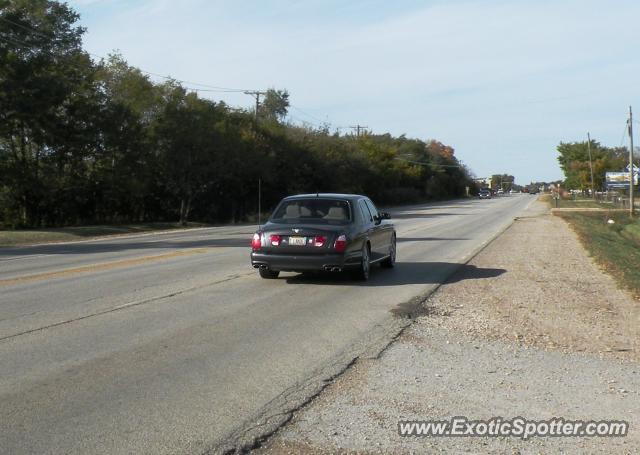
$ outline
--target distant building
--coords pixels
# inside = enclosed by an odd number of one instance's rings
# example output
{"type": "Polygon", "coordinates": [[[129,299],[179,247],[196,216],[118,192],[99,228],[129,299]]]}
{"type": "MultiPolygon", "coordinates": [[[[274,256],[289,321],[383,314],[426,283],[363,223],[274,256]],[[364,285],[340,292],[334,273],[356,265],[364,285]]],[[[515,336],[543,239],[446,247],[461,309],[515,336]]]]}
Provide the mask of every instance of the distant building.
{"type": "Polygon", "coordinates": [[[487,177],[489,178],[478,178],[474,179],[474,181],[478,186],[483,187],[491,187],[491,177],[487,177]]]}

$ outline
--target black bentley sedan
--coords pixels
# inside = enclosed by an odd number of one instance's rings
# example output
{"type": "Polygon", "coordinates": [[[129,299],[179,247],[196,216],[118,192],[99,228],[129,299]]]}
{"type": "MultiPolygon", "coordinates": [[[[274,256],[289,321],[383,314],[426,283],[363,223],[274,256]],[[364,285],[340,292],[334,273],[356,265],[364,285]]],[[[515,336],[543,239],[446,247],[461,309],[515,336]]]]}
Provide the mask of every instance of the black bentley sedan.
{"type": "Polygon", "coordinates": [[[359,279],[366,280],[369,276],[371,264],[378,263],[387,268],[394,267],[396,256],[396,232],[388,213],[378,211],[370,199],[361,195],[319,193],[286,197],[277,206],[268,222],[255,233],[252,242],[251,263],[253,267],[259,269],[260,277],[276,279],[281,271],[301,272],[316,271],[339,272],[348,271],[359,279]]]}

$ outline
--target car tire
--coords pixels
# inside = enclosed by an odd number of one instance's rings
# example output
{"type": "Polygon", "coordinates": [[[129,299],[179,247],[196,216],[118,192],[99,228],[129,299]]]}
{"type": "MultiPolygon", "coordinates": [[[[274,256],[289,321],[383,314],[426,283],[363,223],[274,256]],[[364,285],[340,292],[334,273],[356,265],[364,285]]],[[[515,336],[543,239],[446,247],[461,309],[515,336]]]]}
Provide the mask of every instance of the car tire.
{"type": "Polygon", "coordinates": [[[367,243],[365,243],[362,248],[361,259],[360,265],[358,269],[354,274],[354,277],[358,280],[365,281],[369,279],[370,273],[370,254],[369,247],[367,243]]]}
{"type": "Polygon", "coordinates": [[[260,268],[259,271],[260,276],[265,279],[274,279],[278,278],[280,272],[278,271],[274,271],[267,269],[260,268]]]}
{"type": "Polygon", "coordinates": [[[397,247],[396,243],[396,239],[395,235],[393,235],[391,245],[389,251],[389,256],[381,262],[381,266],[385,268],[392,268],[395,266],[396,258],[396,247],[397,247]]]}

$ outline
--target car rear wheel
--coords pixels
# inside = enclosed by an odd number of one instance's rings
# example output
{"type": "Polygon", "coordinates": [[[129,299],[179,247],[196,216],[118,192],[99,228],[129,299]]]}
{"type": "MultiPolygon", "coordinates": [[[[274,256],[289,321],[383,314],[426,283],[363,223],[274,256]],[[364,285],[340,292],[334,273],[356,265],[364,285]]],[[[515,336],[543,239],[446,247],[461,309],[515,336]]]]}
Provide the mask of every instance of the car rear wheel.
{"type": "Polygon", "coordinates": [[[381,266],[385,268],[392,268],[395,266],[396,258],[396,239],[395,234],[392,238],[392,240],[391,245],[389,251],[389,255],[386,259],[381,262],[381,266]]]}
{"type": "Polygon", "coordinates": [[[361,260],[359,269],[355,272],[354,277],[359,280],[365,281],[368,280],[370,273],[370,255],[369,248],[367,243],[364,244],[361,255],[361,260]]]}
{"type": "Polygon", "coordinates": [[[259,271],[260,276],[265,279],[274,279],[278,278],[280,272],[278,271],[274,271],[267,269],[260,268],[259,271]]]}

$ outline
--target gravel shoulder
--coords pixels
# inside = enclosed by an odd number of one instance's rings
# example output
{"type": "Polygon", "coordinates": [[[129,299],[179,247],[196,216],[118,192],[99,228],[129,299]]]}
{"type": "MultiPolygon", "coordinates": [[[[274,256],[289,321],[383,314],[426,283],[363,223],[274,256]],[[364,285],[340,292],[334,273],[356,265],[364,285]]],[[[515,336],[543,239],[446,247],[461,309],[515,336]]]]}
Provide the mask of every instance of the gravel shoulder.
{"type": "Polygon", "coordinates": [[[363,358],[300,412],[257,452],[262,453],[470,453],[638,453],[640,449],[640,377],[639,352],[640,302],[616,287],[614,280],[599,269],[563,220],[550,214],[545,204],[537,203],[469,263],[437,291],[424,304],[426,314],[415,321],[379,358],[363,358]],[[624,438],[540,437],[524,441],[514,438],[401,438],[397,432],[398,420],[448,419],[455,416],[484,419],[496,416],[541,420],[556,417],[575,420],[625,419],[630,425],[629,434],[624,438]],[[489,277],[481,271],[489,268],[503,271],[489,277]]]}

